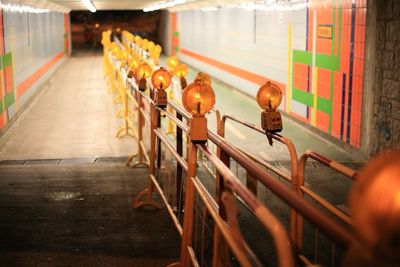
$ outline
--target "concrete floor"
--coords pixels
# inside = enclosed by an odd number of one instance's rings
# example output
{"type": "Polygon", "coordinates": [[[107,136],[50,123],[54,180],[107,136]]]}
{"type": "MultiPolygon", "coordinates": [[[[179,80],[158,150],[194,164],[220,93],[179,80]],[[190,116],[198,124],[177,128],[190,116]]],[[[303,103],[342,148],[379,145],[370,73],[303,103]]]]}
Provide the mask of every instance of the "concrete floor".
{"type": "Polygon", "coordinates": [[[122,120],[115,118],[116,110],[121,107],[112,104],[112,95],[107,93],[105,80],[103,79],[102,60],[98,54],[87,54],[81,57],[72,57],[66,61],[50,80],[41,93],[22,115],[0,139],[0,160],[72,158],[95,158],[101,156],[107,156],[111,157],[126,156],[136,151],[136,145],[132,138],[117,139],[114,134],[122,124],[122,120]]]}
{"type": "Polygon", "coordinates": [[[124,161],[112,160],[102,160],[95,163],[83,164],[26,164],[22,165],[4,164],[0,166],[0,266],[141,266],[164,266],[175,261],[179,256],[179,236],[165,210],[147,211],[133,209],[132,204],[136,196],[146,185],[146,170],[126,168],[124,161]]]}

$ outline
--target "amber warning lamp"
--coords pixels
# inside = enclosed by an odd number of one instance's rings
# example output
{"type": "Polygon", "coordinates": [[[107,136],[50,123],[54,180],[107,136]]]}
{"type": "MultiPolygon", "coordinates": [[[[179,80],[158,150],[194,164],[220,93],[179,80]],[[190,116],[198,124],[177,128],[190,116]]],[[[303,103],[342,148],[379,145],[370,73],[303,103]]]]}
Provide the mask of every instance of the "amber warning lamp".
{"type": "Polygon", "coordinates": [[[154,72],[153,73],[151,77],[151,82],[154,88],[156,89],[154,97],[154,100],[157,107],[164,108],[167,106],[167,94],[165,90],[170,86],[171,82],[171,74],[165,68],[161,67],[154,72]]]}
{"type": "Polygon", "coordinates": [[[266,131],[267,135],[270,145],[272,145],[272,139],[268,133],[274,133],[282,131],[282,123],[281,114],[276,110],[280,104],[282,100],[282,93],[279,87],[275,84],[268,81],[260,88],[257,95],[257,101],[260,107],[264,110],[261,115],[261,120],[262,128],[266,131]]]}
{"type": "Polygon", "coordinates": [[[129,68],[128,77],[131,78],[135,77],[135,72],[141,61],[140,60],[140,59],[133,57],[135,58],[132,58],[129,62],[129,68]]]}
{"type": "Polygon", "coordinates": [[[210,111],[213,107],[215,103],[215,95],[213,90],[210,85],[206,84],[203,80],[196,80],[187,86],[182,95],[182,103],[186,110],[192,114],[192,118],[190,121],[190,130],[189,135],[192,142],[197,143],[202,143],[206,142],[208,138],[207,131],[207,120],[205,114],[210,111]]]}
{"type": "Polygon", "coordinates": [[[365,253],[349,253],[348,262],[345,266],[361,266],[367,262],[372,264],[368,266],[399,266],[400,258],[399,250],[400,248],[400,150],[393,150],[391,151],[385,151],[381,153],[364,166],[353,187],[350,194],[350,201],[349,205],[354,223],[354,229],[358,232],[362,242],[359,250],[365,253]]]}
{"type": "Polygon", "coordinates": [[[175,66],[174,70],[174,74],[178,77],[180,78],[180,82],[181,88],[182,90],[186,88],[187,86],[187,82],[185,77],[187,76],[188,72],[188,67],[184,64],[181,63],[176,66],[175,66]]]}
{"type": "Polygon", "coordinates": [[[177,57],[175,56],[171,56],[167,58],[167,65],[169,70],[174,70],[174,69],[179,63],[179,61],[177,57]]]}
{"type": "Polygon", "coordinates": [[[137,77],[139,80],[139,84],[138,86],[140,91],[145,91],[147,87],[147,84],[146,79],[150,76],[152,72],[152,68],[147,62],[143,62],[137,67],[136,72],[137,77]]]}

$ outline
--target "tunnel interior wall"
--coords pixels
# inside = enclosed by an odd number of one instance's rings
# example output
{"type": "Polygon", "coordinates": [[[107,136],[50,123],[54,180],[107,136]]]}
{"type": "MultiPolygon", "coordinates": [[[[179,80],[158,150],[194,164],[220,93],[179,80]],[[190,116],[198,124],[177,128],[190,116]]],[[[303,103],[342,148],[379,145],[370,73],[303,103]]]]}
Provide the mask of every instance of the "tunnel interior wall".
{"type": "MultiPolygon", "coordinates": [[[[0,131],[2,132],[10,126],[20,112],[38,91],[40,87],[52,74],[64,59],[64,55],[70,53],[69,26],[69,14],[54,12],[42,13],[14,12],[2,9],[1,11],[0,26],[1,79],[0,84],[0,131]]],[[[15,4],[10,1],[2,1],[3,4],[15,4]]]]}
{"type": "MultiPolygon", "coordinates": [[[[279,2],[276,9],[267,11],[251,10],[235,7],[220,7],[216,10],[210,11],[195,10],[170,13],[167,27],[171,35],[163,41],[170,44],[169,53],[176,52],[181,60],[235,87],[254,98],[259,87],[269,79],[279,85],[283,93],[283,99],[280,109],[296,119],[318,130],[339,143],[356,150],[361,148],[361,135],[363,94],[367,1],[296,1],[291,8],[280,11],[279,2]]],[[[288,7],[290,2],[284,4],[288,7]]]]}
{"type": "Polygon", "coordinates": [[[375,12],[370,16],[374,18],[374,23],[370,23],[371,29],[369,33],[373,38],[369,42],[371,46],[369,58],[374,58],[368,66],[368,73],[369,81],[366,85],[370,87],[370,93],[365,96],[371,104],[366,122],[371,126],[367,135],[365,142],[368,142],[369,154],[374,154],[380,151],[392,148],[400,148],[400,1],[396,0],[376,0],[373,7],[375,12]]]}

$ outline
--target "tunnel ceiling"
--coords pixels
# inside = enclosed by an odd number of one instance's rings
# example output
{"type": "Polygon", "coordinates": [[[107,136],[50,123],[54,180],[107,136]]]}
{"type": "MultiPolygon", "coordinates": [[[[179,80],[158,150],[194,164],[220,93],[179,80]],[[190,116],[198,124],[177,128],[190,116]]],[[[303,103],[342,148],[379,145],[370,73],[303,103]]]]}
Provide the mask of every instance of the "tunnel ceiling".
{"type": "MultiPolygon", "coordinates": [[[[147,6],[161,2],[156,0],[128,0],[122,1],[102,0],[92,0],[93,3],[98,10],[117,10],[142,9],[147,6]]],[[[47,0],[50,2],[60,5],[64,6],[72,10],[87,10],[83,3],[79,0],[47,0]]]]}
{"type": "MultiPolygon", "coordinates": [[[[151,6],[166,1],[154,0],[128,0],[122,1],[114,0],[92,0],[93,3],[98,10],[136,10],[151,6]]],[[[248,0],[187,0],[186,3],[177,5],[172,8],[168,9],[172,11],[177,11],[201,8],[223,4],[229,4],[243,2],[248,2],[248,0]]],[[[79,0],[47,0],[47,1],[60,6],[67,8],[71,10],[87,10],[83,3],[79,0]]],[[[26,1],[34,2],[30,0],[26,1]]]]}

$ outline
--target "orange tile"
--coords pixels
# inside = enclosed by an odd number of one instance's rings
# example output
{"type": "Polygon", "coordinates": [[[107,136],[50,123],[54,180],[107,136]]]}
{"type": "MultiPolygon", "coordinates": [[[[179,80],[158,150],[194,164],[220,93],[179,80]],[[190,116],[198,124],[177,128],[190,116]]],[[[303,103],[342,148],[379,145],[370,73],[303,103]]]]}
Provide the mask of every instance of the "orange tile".
{"type": "Polygon", "coordinates": [[[328,132],[329,128],[329,115],[325,113],[318,110],[317,113],[317,120],[316,125],[317,123],[317,128],[325,132],[328,132]]]}

